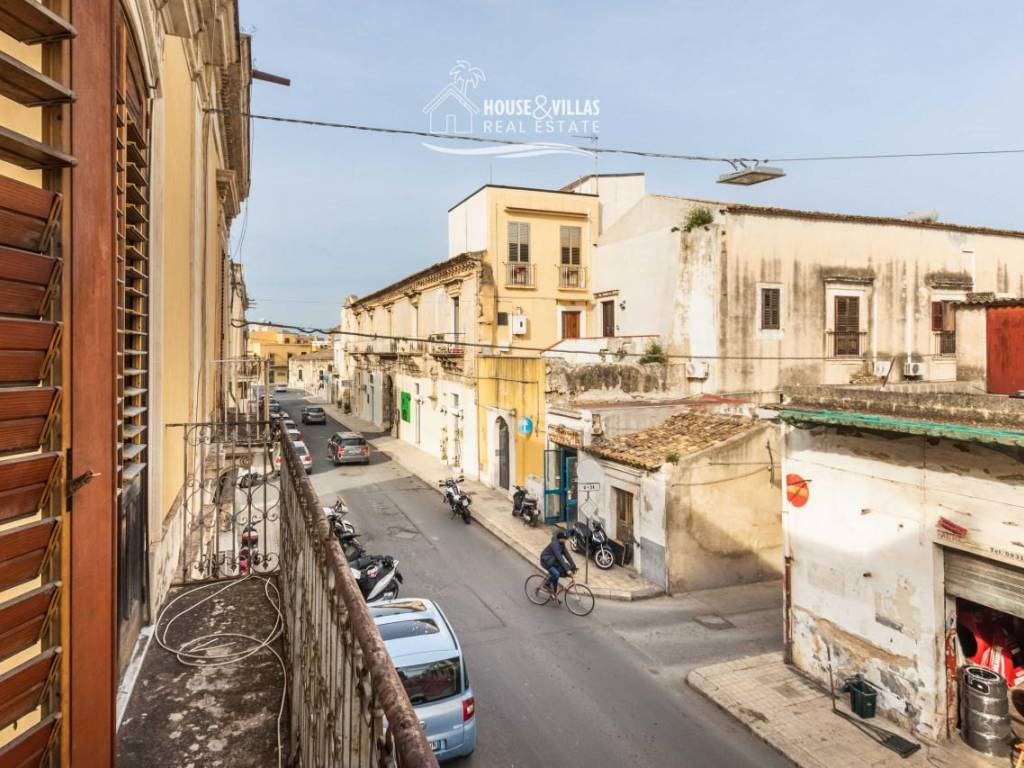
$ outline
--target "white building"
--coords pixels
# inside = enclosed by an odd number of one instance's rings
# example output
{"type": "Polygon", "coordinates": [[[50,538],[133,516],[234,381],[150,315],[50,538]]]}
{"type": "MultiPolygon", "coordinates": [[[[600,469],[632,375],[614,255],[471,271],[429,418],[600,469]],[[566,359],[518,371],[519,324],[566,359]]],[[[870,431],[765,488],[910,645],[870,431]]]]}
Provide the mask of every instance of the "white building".
{"type": "MultiPolygon", "coordinates": [[[[976,386],[905,384],[901,386],[798,390],[778,412],[784,423],[783,522],[786,569],[786,650],[794,665],[824,683],[828,680],[830,653],[836,680],[860,674],[878,689],[878,712],[929,738],[953,735],[958,717],[955,671],[965,660],[993,668],[1014,684],[1024,683],[1024,658],[1014,648],[1024,646],[1024,476],[1024,401],[981,394],[976,386]]],[[[1018,724],[1024,724],[1024,688],[1011,693],[1018,724]]]]}

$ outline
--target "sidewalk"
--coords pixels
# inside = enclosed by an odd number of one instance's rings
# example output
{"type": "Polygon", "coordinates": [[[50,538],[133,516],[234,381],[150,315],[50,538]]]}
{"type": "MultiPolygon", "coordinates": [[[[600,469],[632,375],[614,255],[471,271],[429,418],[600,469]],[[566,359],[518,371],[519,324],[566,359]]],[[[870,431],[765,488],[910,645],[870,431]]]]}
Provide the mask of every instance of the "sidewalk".
{"type": "MultiPolygon", "coordinates": [[[[694,669],[687,677],[688,684],[706,696],[801,768],[884,768],[899,766],[910,768],[1003,768],[1007,760],[986,757],[972,750],[957,738],[939,745],[926,742],[899,729],[891,722],[879,716],[869,722],[922,744],[922,748],[905,760],[883,747],[853,725],[832,713],[828,692],[783,662],[781,652],[775,652],[694,669]]],[[[849,713],[847,696],[840,700],[840,708],[849,713]]]]}
{"type": "MultiPolygon", "coordinates": [[[[550,541],[552,526],[540,524],[535,528],[528,527],[511,515],[511,501],[505,494],[475,481],[467,480],[459,485],[471,495],[473,519],[538,569],[539,554],[550,541]]],[[[364,433],[371,444],[431,486],[435,486],[437,481],[451,475],[451,467],[417,447],[389,435],[381,435],[374,425],[351,414],[346,414],[330,403],[322,404],[331,417],[344,424],[346,428],[364,433]]],[[[664,590],[631,570],[616,566],[608,571],[601,571],[591,560],[586,582],[596,596],[616,600],[631,601],[660,595],[664,590]]],[[[582,557],[576,558],[580,570],[577,576],[582,582],[585,568],[582,557]]]]}

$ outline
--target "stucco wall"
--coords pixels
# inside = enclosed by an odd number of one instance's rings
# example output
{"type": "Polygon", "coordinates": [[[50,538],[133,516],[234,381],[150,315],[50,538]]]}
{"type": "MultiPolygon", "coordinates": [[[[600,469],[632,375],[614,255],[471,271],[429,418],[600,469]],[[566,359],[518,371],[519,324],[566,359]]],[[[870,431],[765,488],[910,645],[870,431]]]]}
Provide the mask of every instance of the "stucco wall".
{"type": "Polygon", "coordinates": [[[669,589],[676,591],[699,589],[766,580],[778,576],[782,568],[782,540],[779,500],[779,468],[777,462],[773,472],[767,444],[772,443],[772,456],[779,457],[778,430],[774,425],[765,423],[756,428],[683,460],[674,467],[667,465],[661,470],[668,475],[666,483],[666,515],[669,589]]]}
{"type": "Polygon", "coordinates": [[[936,524],[940,515],[970,530],[964,547],[1015,565],[1024,552],[1006,533],[1024,526],[1020,500],[1024,485],[1019,456],[973,444],[913,436],[881,436],[867,432],[839,434],[833,427],[804,430],[786,427],[784,473],[795,473],[809,481],[809,500],[799,509],[783,499],[786,545],[792,560],[791,590],[794,664],[823,682],[828,676],[826,646],[831,647],[836,674],[840,678],[859,672],[880,690],[878,708],[886,715],[931,737],[941,735],[945,714],[943,560],[936,524]]]}
{"type": "Polygon", "coordinates": [[[537,358],[485,356],[478,358],[477,381],[478,400],[479,466],[481,480],[490,485],[498,486],[497,449],[498,431],[493,427],[498,418],[504,418],[509,425],[510,457],[510,485],[525,485],[543,478],[543,460],[545,424],[544,375],[544,360],[537,358]],[[527,417],[533,422],[533,431],[528,435],[519,433],[516,422],[527,417]]]}
{"type": "Polygon", "coordinates": [[[958,381],[985,381],[987,368],[987,316],[985,308],[974,306],[961,306],[956,309],[955,322],[957,337],[956,362],[956,373],[958,381]]]}

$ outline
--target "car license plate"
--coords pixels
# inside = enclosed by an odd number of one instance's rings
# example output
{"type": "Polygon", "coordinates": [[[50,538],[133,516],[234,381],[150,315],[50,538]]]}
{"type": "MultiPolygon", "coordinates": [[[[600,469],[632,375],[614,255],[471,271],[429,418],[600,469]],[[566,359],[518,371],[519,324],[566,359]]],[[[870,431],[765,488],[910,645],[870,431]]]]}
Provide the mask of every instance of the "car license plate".
{"type": "Polygon", "coordinates": [[[435,752],[444,750],[446,747],[446,741],[445,739],[430,741],[432,750],[435,752]]]}

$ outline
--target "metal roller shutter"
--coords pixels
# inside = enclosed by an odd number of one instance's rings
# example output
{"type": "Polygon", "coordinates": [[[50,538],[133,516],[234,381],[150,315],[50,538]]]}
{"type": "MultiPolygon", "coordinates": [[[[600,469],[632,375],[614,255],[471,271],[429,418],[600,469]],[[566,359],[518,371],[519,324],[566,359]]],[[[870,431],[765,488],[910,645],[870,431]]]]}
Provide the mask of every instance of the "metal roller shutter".
{"type": "Polygon", "coordinates": [[[944,549],[945,592],[1019,617],[1024,619],[1024,569],[957,550],[944,549]]]}

